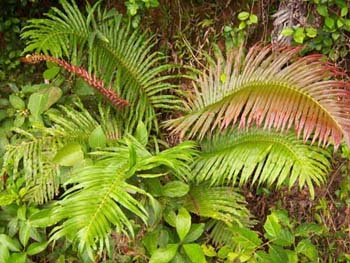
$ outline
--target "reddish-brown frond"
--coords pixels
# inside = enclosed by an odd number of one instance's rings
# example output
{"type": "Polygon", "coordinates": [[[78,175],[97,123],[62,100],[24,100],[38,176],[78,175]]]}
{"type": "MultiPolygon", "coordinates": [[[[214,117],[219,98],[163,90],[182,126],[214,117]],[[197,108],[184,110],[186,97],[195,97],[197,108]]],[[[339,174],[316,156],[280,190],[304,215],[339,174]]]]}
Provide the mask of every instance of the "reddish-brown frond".
{"type": "Polygon", "coordinates": [[[119,97],[119,95],[112,90],[105,87],[103,81],[98,79],[95,74],[91,76],[85,69],[71,64],[64,60],[53,57],[47,55],[39,54],[34,54],[32,55],[28,55],[25,57],[21,58],[21,62],[32,64],[36,64],[42,61],[49,61],[58,65],[62,67],[68,71],[77,75],[86,81],[90,85],[93,87],[107,99],[115,106],[119,108],[122,108],[129,105],[128,101],[125,100],[119,97]]]}
{"type": "Polygon", "coordinates": [[[224,130],[228,127],[237,125],[241,128],[248,128],[254,124],[265,129],[275,129],[282,132],[294,128],[297,134],[306,141],[312,138],[312,142],[318,141],[319,145],[327,146],[331,143],[337,148],[343,138],[350,146],[350,83],[341,79],[345,73],[340,69],[325,61],[323,55],[315,54],[303,57],[298,57],[298,53],[302,47],[284,47],[280,48],[273,45],[262,47],[257,45],[250,49],[243,62],[240,51],[234,58],[229,56],[226,62],[219,58],[217,63],[195,81],[196,86],[194,99],[189,102],[187,114],[166,124],[173,132],[184,136],[201,139],[216,129],[224,130]]]}

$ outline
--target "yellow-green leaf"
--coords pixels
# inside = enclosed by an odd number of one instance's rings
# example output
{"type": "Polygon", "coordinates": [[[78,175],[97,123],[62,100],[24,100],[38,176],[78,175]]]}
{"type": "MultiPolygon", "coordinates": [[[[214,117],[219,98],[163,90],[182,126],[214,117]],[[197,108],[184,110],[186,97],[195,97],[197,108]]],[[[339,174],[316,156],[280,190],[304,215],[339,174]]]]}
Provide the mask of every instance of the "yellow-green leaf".
{"type": "Polygon", "coordinates": [[[63,166],[72,166],[78,163],[84,159],[84,153],[83,153],[81,145],[77,143],[69,143],[59,150],[54,158],[54,162],[63,166]]]}

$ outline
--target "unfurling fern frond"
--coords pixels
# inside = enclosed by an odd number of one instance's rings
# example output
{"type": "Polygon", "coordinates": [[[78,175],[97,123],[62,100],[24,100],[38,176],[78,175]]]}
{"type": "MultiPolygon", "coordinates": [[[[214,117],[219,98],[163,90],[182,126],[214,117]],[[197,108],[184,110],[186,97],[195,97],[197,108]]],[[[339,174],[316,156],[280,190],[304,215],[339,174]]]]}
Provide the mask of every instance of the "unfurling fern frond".
{"type": "Polygon", "coordinates": [[[250,226],[253,222],[252,217],[249,211],[246,207],[246,202],[243,196],[239,193],[238,189],[223,186],[219,187],[211,187],[206,183],[191,186],[189,193],[185,196],[183,205],[190,211],[202,217],[206,217],[222,221],[223,222],[228,225],[250,226]]]}
{"type": "Polygon", "coordinates": [[[104,80],[107,86],[111,86],[120,97],[128,101],[131,106],[123,111],[119,116],[123,121],[125,130],[130,133],[137,125],[141,121],[146,124],[148,130],[158,127],[156,113],[157,109],[168,109],[173,110],[178,107],[179,103],[177,96],[173,95],[177,90],[175,86],[166,81],[173,77],[165,73],[172,65],[159,63],[164,61],[165,57],[158,52],[150,52],[155,43],[152,38],[147,38],[137,30],[133,32],[122,21],[122,16],[113,11],[100,10],[99,4],[87,8],[87,14],[82,13],[74,2],[62,1],[63,11],[53,7],[51,11],[45,18],[30,20],[29,25],[25,27],[22,37],[26,40],[28,45],[24,52],[40,52],[60,58],[64,56],[75,65],[85,65],[89,72],[93,71],[96,76],[104,80]],[[87,55],[87,61],[83,55],[87,55]]]}
{"type": "Polygon", "coordinates": [[[323,61],[322,55],[311,55],[301,58],[296,57],[302,47],[295,47],[277,48],[273,46],[262,47],[256,46],[252,47],[244,59],[241,51],[230,55],[226,61],[221,56],[218,60],[217,64],[201,75],[194,84],[196,88],[193,99],[189,100],[187,114],[177,119],[169,121],[167,125],[176,133],[193,138],[203,139],[207,135],[216,130],[223,130],[236,124],[241,128],[250,127],[254,124],[267,130],[273,128],[278,131],[285,131],[294,128],[299,136],[300,134],[305,142],[310,138],[314,141],[318,140],[319,144],[325,145],[333,143],[337,149],[343,137],[350,146],[350,83],[338,80],[338,76],[342,74],[338,69],[323,61]]]}
{"type": "Polygon", "coordinates": [[[38,203],[43,203],[53,198],[61,182],[59,165],[53,161],[58,151],[65,145],[70,142],[81,142],[85,144],[94,129],[100,125],[79,103],[77,108],[69,107],[62,107],[58,114],[55,112],[47,113],[49,120],[54,125],[50,128],[39,128],[31,133],[18,129],[14,130],[20,136],[15,143],[8,145],[5,153],[2,172],[6,172],[15,177],[19,175],[19,169],[23,173],[29,193],[25,196],[38,203]]]}
{"type": "Polygon", "coordinates": [[[254,183],[281,186],[284,182],[291,188],[297,180],[300,187],[307,185],[312,196],[314,195],[313,186],[324,182],[327,175],[330,169],[330,154],[327,150],[314,146],[310,146],[295,138],[294,134],[289,133],[288,135],[258,130],[252,130],[248,132],[240,132],[236,130],[222,134],[218,134],[210,140],[203,141],[201,154],[194,164],[193,173],[194,178],[199,181],[205,181],[209,180],[213,185],[230,184],[234,184],[238,182],[241,184],[250,182],[254,183]]]}

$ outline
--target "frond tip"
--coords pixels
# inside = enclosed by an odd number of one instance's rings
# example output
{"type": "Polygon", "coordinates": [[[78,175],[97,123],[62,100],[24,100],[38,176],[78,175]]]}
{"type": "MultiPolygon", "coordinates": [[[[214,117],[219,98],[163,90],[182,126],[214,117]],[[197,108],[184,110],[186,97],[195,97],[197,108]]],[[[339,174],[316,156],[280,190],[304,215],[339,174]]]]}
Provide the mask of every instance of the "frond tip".
{"type": "Polygon", "coordinates": [[[238,183],[243,184],[249,181],[260,184],[265,183],[269,185],[275,184],[279,186],[286,184],[292,187],[297,180],[300,187],[304,186],[306,182],[312,197],[314,185],[319,185],[324,182],[330,168],[330,155],[328,151],[318,147],[305,144],[301,141],[296,139],[294,135],[289,133],[288,135],[258,130],[253,130],[249,132],[230,131],[225,134],[220,134],[209,141],[203,141],[202,146],[203,152],[195,162],[193,170],[194,177],[199,181],[209,181],[213,184],[217,185],[238,183]]]}
{"type": "Polygon", "coordinates": [[[125,100],[120,98],[118,94],[114,92],[111,88],[107,89],[104,85],[102,80],[97,79],[96,75],[91,75],[84,69],[71,64],[64,60],[55,58],[51,56],[47,55],[37,54],[27,55],[26,57],[22,57],[21,60],[22,62],[32,64],[36,64],[42,61],[49,61],[58,65],[62,67],[68,71],[77,75],[87,82],[87,83],[93,87],[99,92],[116,107],[121,108],[129,106],[129,102],[125,100]]]}
{"type": "Polygon", "coordinates": [[[217,63],[199,77],[195,83],[195,90],[194,99],[190,100],[187,115],[170,121],[166,124],[175,133],[179,133],[183,136],[202,139],[209,133],[217,129],[221,130],[237,124],[241,128],[249,127],[254,124],[265,129],[275,128],[278,132],[293,129],[306,141],[311,137],[314,143],[317,139],[320,145],[327,145],[333,143],[337,149],[343,137],[349,146],[350,144],[350,83],[340,80],[338,75],[342,75],[339,69],[323,61],[323,56],[315,54],[300,58],[296,57],[301,47],[286,47],[277,49],[272,45],[265,47],[256,46],[250,49],[246,57],[242,60],[242,52],[230,55],[226,61],[222,58],[218,59],[217,63]]]}

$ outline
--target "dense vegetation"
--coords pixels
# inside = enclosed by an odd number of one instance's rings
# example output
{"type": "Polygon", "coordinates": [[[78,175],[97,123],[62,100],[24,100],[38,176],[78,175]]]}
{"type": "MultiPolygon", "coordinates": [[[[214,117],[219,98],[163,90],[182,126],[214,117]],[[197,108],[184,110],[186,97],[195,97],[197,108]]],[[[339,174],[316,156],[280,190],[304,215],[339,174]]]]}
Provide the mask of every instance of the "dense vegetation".
{"type": "Polygon", "coordinates": [[[350,29],[349,3],[344,0],[275,1],[271,0],[241,1],[174,1],[170,0],[86,1],[9,1],[6,7],[1,4],[0,43],[4,51],[0,56],[0,154],[1,173],[0,188],[0,262],[151,262],[155,263],[180,262],[350,262],[350,84],[347,71],[350,29]]]}

